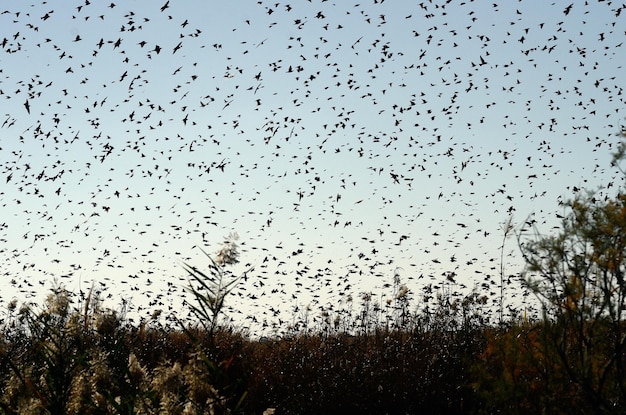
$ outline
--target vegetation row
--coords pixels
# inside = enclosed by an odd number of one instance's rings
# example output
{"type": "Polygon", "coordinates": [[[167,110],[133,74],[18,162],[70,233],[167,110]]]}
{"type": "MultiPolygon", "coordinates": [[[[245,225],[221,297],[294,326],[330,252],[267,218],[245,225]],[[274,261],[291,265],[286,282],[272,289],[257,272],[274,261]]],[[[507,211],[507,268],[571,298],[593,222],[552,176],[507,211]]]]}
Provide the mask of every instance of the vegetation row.
{"type": "MultiPolygon", "coordinates": [[[[315,328],[302,324],[283,337],[254,339],[241,330],[220,322],[225,300],[243,276],[231,274],[229,266],[239,261],[236,240],[229,237],[205,271],[185,263],[189,278],[189,309],[195,318],[193,323],[179,321],[177,326],[159,324],[157,312],[150,321],[133,324],[122,313],[104,307],[94,292],[80,298],[62,287],[55,287],[41,307],[11,302],[0,321],[0,412],[7,414],[340,414],[493,414],[626,414],[626,194],[618,193],[615,197],[589,192],[569,202],[558,233],[543,236],[529,218],[517,228],[517,240],[527,268],[518,281],[538,299],[539,313],[530,318],[523,313],[494,323],[485,316],[487,297],[476,292],[459,299],[445,291],[431,293],[433,298],[427,307],[413,308],[409,289],[394,275],[394,295],[383,318],[367,292],[362,296],[359,311],[337,319],[324,314],[315,328]]],[[[614,162],[622,161],[626,147],[619,147],[614,162]]],[[[510,221],[503,228],[505,236],[514,229],[510,221]]]]}

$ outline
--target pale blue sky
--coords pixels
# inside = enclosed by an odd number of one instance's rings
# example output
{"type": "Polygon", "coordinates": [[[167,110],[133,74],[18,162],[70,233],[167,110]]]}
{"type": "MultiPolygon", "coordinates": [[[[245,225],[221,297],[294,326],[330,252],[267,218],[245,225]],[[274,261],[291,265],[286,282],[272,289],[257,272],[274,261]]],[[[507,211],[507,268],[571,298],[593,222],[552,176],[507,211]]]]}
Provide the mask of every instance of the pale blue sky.
{"type": "MultiPolygon", "coordinates": [[[[623,178],[609,164],[620,120],[624,121],[623,69],[624,15],[613,2],[575,3],[566,16],[566,3],[520,2],[334,2],[271,3],[262,1],[200,2],[171,0],[166,9],[153,2],[57,2],[29,5],[17,3],[0,16],[1,38],[6,38],[0,60],[0,148],[1,204],[0,249],[7,301],[44,292],[56,276],[71,289],[87,289],[93,280],[106,283],[113,307],[122,296],[141,308],[179,309],[184,274],[180,262],[204,263],[198,246],[213,252],[223,237],[233,230],[241,235],[242,261],[257,267],[230,306],[269,319],[268,307],[280,306],[289,321],[293,305],[338,306],[343,292],[383,291],[397,266],[417,299],[422,284],[442,283],[444,272],[453,271],[468,289],[499,277],[501,226],[512,210],[517,225],[533,213],[545,233],[555,225],[560,201],[573,197],[575,188],[594,189],[623,178]],[[147,305],[160,292],[162,305],[147,305]]],[[[521,270],[514,239],[506,246],[509,273],[521,270]]]]}

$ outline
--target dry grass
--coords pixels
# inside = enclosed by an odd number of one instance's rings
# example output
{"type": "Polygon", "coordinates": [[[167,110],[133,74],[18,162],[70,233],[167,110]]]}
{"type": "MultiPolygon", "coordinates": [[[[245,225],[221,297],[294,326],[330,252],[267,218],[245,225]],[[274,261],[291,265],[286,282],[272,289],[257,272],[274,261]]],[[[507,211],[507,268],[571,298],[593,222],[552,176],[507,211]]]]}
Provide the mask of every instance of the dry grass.
{"type": "MultiPolygon", "coordinates": [[[[497,326],[488,324],[481,312],[486,301],[482,296],[471,295],[461,299],[438,295],[436,301],[420,312],[408,312],[408,303],[403,303],[393,319],[368,316],[379,311],[367,304],[352,315],[344,315],[344,324],[332,327],[322,324],[279,338],[253,339],[234,328],[219,325],[212,331],[201,326],[167,327],[153,321],[135,325],[125,320],[121,314],[102,308],[98,299],[91,299],[88,306],[73,307],[73,294],[61,289],[55,289],[42,309],[13,304],[7,312],[0,333],[0,412],[8,414],[252,414],[330,414],[334,413],[393,414],[418,413],[432,414],[501,413],[595,413],[583,393],[559,368],[557,356],[548,354],[540,347],[542,336],[553,335],[554,326],[525,320],[497,326]]],[[[623,397],[614,396],[616,405],[625,401],[623,397]]]]}

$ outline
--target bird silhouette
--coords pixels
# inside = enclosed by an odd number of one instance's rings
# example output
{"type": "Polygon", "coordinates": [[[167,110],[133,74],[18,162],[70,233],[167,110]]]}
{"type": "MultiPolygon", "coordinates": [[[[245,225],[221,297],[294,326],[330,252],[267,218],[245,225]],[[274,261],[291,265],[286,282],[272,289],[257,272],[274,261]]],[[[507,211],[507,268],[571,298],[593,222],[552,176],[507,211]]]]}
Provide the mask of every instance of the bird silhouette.
{"type": "MultiPolygon", "coordinates": [[[[57,278],[72,287],[100,281],[117,297],[133,294],[137,310],[152,314],[151,305],[166,303],[171,313],[180,312],[186,278],[178,264],[205,260],[198,249],[221,244],[221,236],[236,228],[241,234],[241,259],[256,268],[237,295],[236,305],[250,324],[291,321],[289,314],[310,304],[320,310],[348,308],[347,298],[359,299],[363,292],[391,289],[396,268],[401,266],[409,284],[449,290],[459,297],[474,288],[485,295],[497,291],[501,241],[500,223],[513,215],[548,230],[558,222],[553,208],[579,192],[602,185],[601,194],[610,194],[624,177],[605,160],[626,135],[622,84],[623,6],[610,2],[559,4],[444,2],[346,4],[342,2],[254,3],[244,13],[229,1],[214,9],[170,1],[148,7],[84,1],[76,5],[10,4],[0,15],[2,60],[0,98],[2,115],[1,168],[5,183],[0,193],[4,216],[0,221],[0,242],[10,288],[30,297],[57,278]]],[[[505,243],[507,269],[521,269],[524,261],[505,243]]]]}

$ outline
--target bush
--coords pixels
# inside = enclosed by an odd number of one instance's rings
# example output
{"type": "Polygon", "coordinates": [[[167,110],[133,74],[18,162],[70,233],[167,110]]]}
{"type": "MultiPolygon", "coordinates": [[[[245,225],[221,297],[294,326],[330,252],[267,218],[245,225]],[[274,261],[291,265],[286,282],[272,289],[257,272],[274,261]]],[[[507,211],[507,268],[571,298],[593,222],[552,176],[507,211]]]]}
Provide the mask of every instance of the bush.
{"type": "Polygon", "coordinates": [[[544,237],[537,235],[534,239],[522,241],[521,246],[527,265],[526,286],[535,293],[541,304],[543,312],[543,323],[538,344],[538,352],[554,361],[552,376],[562,372],[575,387],[573,399],[594,413],[618,413],[626,404],[625,360],[626,332],[624,322],[626,311],[626,285],[624,279],[626,260],[626,195],[620,194],[609,200],[596,198],[593,194],[579,197],[567,204],[570,211],[562,220],[560,234],[544,237]]]}

